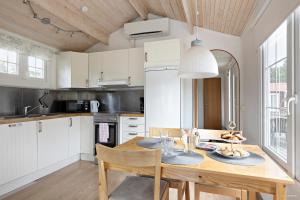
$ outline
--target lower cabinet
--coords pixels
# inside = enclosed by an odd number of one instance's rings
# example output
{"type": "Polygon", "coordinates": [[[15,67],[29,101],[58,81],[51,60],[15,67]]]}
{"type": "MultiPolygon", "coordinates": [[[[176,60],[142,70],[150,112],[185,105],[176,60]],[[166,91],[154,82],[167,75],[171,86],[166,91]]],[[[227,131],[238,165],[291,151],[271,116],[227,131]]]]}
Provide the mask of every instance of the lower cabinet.
{"type": "Polygon", "coordinates": [[[137,136],[145,136],[145,134],[144,117],[133,117],[121,116],[120,119],[120,144],[121,144],[128,141],[137,136]]]}
{"type": "Polygon", "coordinates": [[[71,117],[67,120],[69,120],[69,157],[76,155],[78,155],[80,152],[80,130],[81,126],[80,124],[81,120],[80,117],[71,117]]]}
{"type": "Polygon", "coordinates": [[[0,172],[0,185],[22,176],[26,175],[33,172],[37,169],[37,140],[36,127],[35,122],[22,122],[24,123],[6,124],[0,126],[0,172]]]}
{"type": "Polygon", "coordinates": [[[85,153],[93,155],[94,145],[94,139],[93,118],[90,116],[76,116],[76,117],[48,119],[46,120],[26,122],[0,125],[0,197],[1,195],[1,186],[20,178],[51,166],[61,161],[69,159],[81,153],[85,153]]]}
{"type": "Polygon", "coordinates": [[[80,137],[80,152],[84,154],[94,155],[95,134],[94,132],[93,117],[91,116],[82,116],[81,118],[80,137]]]}
{"type": "Polygon", "coordinates": [[[60,118],[56,119],[52,119],[39,121],[37,122],[38,142],[38,169],[41,169],[55,163],[65,159],[68,157],[69,143],[69,130],[68,122],[67,118],[60,118]]]}

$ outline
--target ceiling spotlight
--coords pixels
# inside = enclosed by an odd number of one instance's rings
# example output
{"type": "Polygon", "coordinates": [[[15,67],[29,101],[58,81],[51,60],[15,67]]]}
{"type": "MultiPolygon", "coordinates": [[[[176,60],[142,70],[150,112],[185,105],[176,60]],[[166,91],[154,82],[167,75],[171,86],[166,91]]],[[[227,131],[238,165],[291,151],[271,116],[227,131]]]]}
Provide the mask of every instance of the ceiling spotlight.
{"type": "Polygon", "coordinates": [[[86,6],[82,6],[81,8],[81,12],[87,12],[88,11],[88,7],[86,6]]]}

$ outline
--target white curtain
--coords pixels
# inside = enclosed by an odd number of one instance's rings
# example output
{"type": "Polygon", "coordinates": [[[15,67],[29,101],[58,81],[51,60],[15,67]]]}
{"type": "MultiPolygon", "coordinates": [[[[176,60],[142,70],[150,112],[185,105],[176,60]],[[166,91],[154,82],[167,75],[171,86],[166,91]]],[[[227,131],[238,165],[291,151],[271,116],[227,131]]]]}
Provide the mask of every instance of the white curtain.
{"type": "Polygon", "coordinates": [[[0,48],[6,49],[8,50],[15,51],[19,54],[34,56],[41,58],[48,61],[49,60],[53,59],[54,54],[55,56],[55,51],[49,48],[41,46],[29,40],[24,39],[15,35],[0,31],[0,48]]]}

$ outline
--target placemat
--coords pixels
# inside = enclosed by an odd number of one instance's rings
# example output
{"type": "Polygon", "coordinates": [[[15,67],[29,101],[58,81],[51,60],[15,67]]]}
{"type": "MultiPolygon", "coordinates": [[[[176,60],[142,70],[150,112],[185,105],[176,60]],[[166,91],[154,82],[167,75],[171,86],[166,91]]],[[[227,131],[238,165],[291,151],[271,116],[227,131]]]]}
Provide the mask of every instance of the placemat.
{"type": "Polygon", "coordinates": [[[143,139],[137,142],[137,145],[145,148],[153,149],[157,149],[161,148],[161,139],[159,138],[147,138],[143,139]]]}
{"type": "Polygon", "coordinates": [[[202,162],[204,158],[203,156],[194,152],[188,152],[186,153],[182,151],[178,151],[177,153],[176,151],[172,154],[174,155],[162,155],[162,162],[166,164],[181,165],[187,165],[198,164],[202,162]]]}
{"type": "Polygon", "coordinates": [[[246,158],[236,159],[232,159],[224,157],[220,155],[215,152],[207,152],[207,156],[211,158],[220,162],[236,165],[251,166],[259,165],[265,161],[265,158],[257,154],[250,152],[250,156],[246,158]]]}

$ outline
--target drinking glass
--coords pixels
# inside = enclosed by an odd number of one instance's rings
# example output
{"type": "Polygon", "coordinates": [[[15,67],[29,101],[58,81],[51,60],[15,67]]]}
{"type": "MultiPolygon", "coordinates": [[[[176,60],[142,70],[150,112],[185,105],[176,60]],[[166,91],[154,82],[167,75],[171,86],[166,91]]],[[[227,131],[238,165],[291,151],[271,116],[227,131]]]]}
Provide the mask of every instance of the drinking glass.
{"type": "Polygon", "coordinates": [[[168,132],[166,131],[161,131],[160,134],[161,145],[161,149],[164,154],[167,152],[167,144],[168,132]]]}
{"type": "Polygon", "coordinates": [[[175,144],[174,139],[173,137],[168,137],[166,140],[166,148],[167,146],[166,151],[167,149],[166,154],[167,155],[173,155],[174,149],[175,144]]]}

